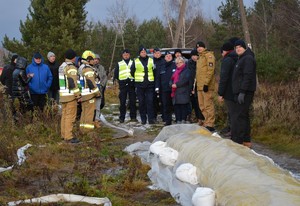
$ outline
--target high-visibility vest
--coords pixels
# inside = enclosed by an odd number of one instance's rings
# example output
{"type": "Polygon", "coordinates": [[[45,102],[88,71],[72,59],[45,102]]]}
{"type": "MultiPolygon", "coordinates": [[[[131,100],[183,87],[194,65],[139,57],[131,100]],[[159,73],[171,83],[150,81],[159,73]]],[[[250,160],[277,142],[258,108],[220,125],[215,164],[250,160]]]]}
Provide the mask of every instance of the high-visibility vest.
{"type": "Polygon", "coordinates": [[[124,60],[123,60],[119,62],[118,61],[119,69],[119,80],[126,80],[128,78],[133,79],[133,77],[132,77],[130,68],[133,62],[131,59],[128,64],[128,66],[124,60]]]}
{"type": "MultiPolygon", "coordinates": [[[[136,70],[134,74],[135,83],[136,82],[143,82],[144,80],[145,73],[145,69],[139,58],[137,58],[133,61],[135,61],[135,66],[136,70]]],[[[154,81],[153,66],[153,60],[152,58],[148,58],[148,62],[147,66],[148,70],[148,79],[151,83],[152,82],[154,81]]]]}

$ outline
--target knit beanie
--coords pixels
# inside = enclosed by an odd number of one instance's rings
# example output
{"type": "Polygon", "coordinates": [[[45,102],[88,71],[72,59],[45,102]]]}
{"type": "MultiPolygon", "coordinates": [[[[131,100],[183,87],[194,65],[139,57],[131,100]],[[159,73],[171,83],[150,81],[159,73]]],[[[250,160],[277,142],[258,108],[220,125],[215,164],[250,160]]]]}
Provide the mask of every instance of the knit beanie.
{"type": "Polygon", "coordinates": [[[160,49],[158,48],[154,48],[153,52],[154,50],[154,53],[158,51],[160,51],[160,49]]]}
{"type": "Polygon", "coordinates": [[[239,46],[244,47],[242,48],[247,49],[246,43],[242,40],[240,39],[236,41],[234,45],[234,47],[239,46]]]}
{"type": "Polygon", "coordinates": [[[191,56],[197,55],[198,56],[199,55],[196,49],[193,49],[190,53],[191,56]]]}
{"type": "Polygon", "coordinates": [[[203,43],[205,42],[199,41],[198,41],[196,45],[196,48],[201,47],[206,48],[205,44],[203,43]]]}
{"type": "Polygon", "coordinates": [[[68,49],[65,53],[65,58],[70,60],[76,57],[76,52],[74,50],[70,49],[68,49]]]}
{"type": "Polygon", "coordinates": [[[223,44],[221,48],[221,52],[224,51],[229,51],[234,50],[234,47],[232,43],[231,42],[227,42],[223,44]]]}
{"type": "Polygon", "coordinates": [[[48,60],[51,56],[55,56],[55,54],[53,52],[49,51],[47,55],[48,60]]]}
{"type": "Polygon", "coordinates": [[[165,56],[169,54],[171,54],[171,52],[169,51],[165,51],[165,56]]]}

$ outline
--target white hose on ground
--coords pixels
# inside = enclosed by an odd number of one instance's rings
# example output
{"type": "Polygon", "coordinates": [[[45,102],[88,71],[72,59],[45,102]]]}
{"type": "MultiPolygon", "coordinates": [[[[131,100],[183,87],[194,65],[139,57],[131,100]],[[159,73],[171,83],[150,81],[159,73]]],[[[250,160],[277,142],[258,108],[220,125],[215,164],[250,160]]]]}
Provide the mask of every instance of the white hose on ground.
{"type": "Polygon", "coordinates": [[[103,115],[101,114],[100,118],[103,123],[108,126],[119,130],[125,131],[129,136],[133,136],[134,130],[132,128],[128,129],[120,127],[118,127],[108,122],[107,121],[103,115]]]}
{"type": "Polygon", "coordinates": [[[46,203],[59,202],[61,201],[66,202],[83,202],[91,204],[101,205],[104,204],[104,206],[112,206],[111,202],[110,201],[107,197],[103,198],[91,197],[78,195],[70,194],[54,194],[50,195],[44,196],[41,197],[23,200],[22,200],[11,202],[8,203],[8,206],[15,206],[20,204],[29,203],[46,203]]]}

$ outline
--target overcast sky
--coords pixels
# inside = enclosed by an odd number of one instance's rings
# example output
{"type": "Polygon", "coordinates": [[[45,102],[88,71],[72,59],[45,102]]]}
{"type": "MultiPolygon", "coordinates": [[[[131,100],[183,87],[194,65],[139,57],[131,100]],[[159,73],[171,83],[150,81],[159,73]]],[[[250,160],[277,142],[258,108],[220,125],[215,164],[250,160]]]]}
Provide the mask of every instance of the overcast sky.
{"type": "MultiPolygon", "coordinates": [[[[20,20],[24,21],[28,12],[28,8],[30,4],[30,0],[1,0],[0,15],[0,23],[1,27],[0,32],[0,41],[3,41],[3,38],[6,34],[10,39],[14,38],[21,39],[21,34],[19,30],[20,20]]],[[[163,0],[125,0],[128,4],[129,12],[129,16],[135,15],[139,21],[147,20],[156,17],[163,18],[162,1],[163,0]]],[[[91,0],[86,4],[86,9],[88,13],[88,20],[97,21],[105,21],[109,15],[108,10],[114,4],[115,0],[91,0]]],[[[207,18],[218,18],[217,6],[220,6],[221,2],[226,0],[202,0],[203,7],[202,11],[203,15],[207,18]]],[[[244,0],[245,5],[249,6],[253,5],[254,0],[244,0]]]]}

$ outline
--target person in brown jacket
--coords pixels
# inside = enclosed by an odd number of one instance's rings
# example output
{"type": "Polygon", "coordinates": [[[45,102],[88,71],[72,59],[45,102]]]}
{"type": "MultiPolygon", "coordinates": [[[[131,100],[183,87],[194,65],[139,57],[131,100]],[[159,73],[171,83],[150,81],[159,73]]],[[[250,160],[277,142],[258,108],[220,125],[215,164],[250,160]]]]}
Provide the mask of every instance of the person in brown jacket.
{"type": "Polygon", "coordinates": [[[60,67],[59,73],[60,95],[60,101],[62,106],[61,127],[61,136],[66,142],[73,143],[77,143],[80,141],[75,137],[74,137],[72,132],[76,117],[77,111],[77,103],[81,96],[80,91],[77,85],[77,69],[74,64],[76,55],[75,51],[68,49],[65,54],[65,62],[64,66],[60,67]]]}
{"type": "Polygon", "coordinates": [[[214,77],[215,69],[215,57],[213,52],[207,50],[203,42],[199,41],[196,45],[197,51],[199,54],[199,58],[196,64],[196,72],[197,90],[199,106],[203,115],[205,119],[202,126],[206,127],[209,131],[215,131],[214,127],[215,117],[215,113],[213,100],[213,96],[215,84],[215,75],[214,77]]]}

